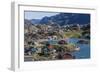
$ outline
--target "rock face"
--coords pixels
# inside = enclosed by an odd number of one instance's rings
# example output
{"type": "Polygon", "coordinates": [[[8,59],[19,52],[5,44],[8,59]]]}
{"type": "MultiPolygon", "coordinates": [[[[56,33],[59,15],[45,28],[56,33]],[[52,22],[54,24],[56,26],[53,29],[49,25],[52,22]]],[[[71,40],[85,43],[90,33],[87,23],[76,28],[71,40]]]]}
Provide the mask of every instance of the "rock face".
{"type": "Polygon", "coordinates": [[[75,57],[70,54],[67,53],[63,55],[63,58],[66,59],[74,59],[75,57]]]}

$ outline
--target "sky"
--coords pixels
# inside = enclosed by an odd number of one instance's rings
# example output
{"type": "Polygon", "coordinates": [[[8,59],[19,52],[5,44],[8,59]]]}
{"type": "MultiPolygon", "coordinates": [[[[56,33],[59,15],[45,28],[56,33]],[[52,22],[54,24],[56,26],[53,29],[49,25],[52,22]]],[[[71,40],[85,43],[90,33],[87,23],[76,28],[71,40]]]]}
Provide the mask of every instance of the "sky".
{"type": "Polygon", "coordinates": [[[30,19],[28,20],[35,19],[40,19],[46,16],[50,17],[51,16],[58,14],[59,13],[53,12],[40,12],[36,11],[38,12],[34,11],[25,11],[24,13],[25,19],[30,19]]]}

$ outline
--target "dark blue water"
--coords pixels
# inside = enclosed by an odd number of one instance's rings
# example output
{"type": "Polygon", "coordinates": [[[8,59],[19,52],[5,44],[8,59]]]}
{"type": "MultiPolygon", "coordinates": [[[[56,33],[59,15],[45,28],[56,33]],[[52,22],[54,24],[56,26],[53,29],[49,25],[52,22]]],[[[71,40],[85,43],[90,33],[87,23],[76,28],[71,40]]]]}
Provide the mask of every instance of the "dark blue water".
{"type": "Polygon", "coordinates": [[[79,44],[77,43],[79,39],[75,38],[69,38],[71,39],[67,40],[69,43],[73,43],[77,45],[76,46],[80,47],[80,50],[76,52],[73,52],[72,55],[74,55],[76,59],[83,59],[90,58],[90,44],[79,44]]]}

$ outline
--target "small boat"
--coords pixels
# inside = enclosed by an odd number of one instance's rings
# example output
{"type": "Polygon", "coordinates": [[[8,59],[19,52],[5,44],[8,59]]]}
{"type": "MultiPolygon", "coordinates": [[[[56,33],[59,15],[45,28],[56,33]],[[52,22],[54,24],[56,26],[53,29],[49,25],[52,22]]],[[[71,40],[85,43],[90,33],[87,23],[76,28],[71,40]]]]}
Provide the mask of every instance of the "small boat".
{"type": "Polygon", "coordinates": [[[80,49],[80,47],[77,47],[76,46],[75,51],[79,51],[80,49]]]}

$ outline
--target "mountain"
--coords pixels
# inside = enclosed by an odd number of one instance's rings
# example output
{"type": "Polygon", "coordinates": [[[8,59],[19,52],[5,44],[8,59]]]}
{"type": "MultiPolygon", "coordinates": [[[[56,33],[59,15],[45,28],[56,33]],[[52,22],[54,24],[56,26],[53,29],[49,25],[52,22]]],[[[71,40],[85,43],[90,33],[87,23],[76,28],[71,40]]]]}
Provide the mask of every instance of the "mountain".
{"type": "Polygon", "coordinates": [[[59,14],[49,17],[45,17],[40,20],[40,24],[58,24],[62,26],[64,25],[71,24],[82,24],[80,25],[85,24],[91,23],[90,22],[90,14],[86,14],[72,13],[59,13],[59,14]]]}
{"type": "Polygon", "coordinates": [[[29,20],[25,19],[24,23],[28,25],[33,25],[42,24],[46,24],[49,25],[47,24],[52,25],[60,25],[61,26],[66,25],[70,24],[68,25],[73,24],[81,24],[79,25],[89,24],[90,22],[90,14],[86,14],[72,13],[59,13],[59,14],[52,16],[48,17],[46,16],[41,19],[33,19],[29,20]]]}
{"type": "Polygon", "coordinates": [[[40,23],[40,19],[32,19],[30,20],[32,24],[39,24],[40,23]]]}

